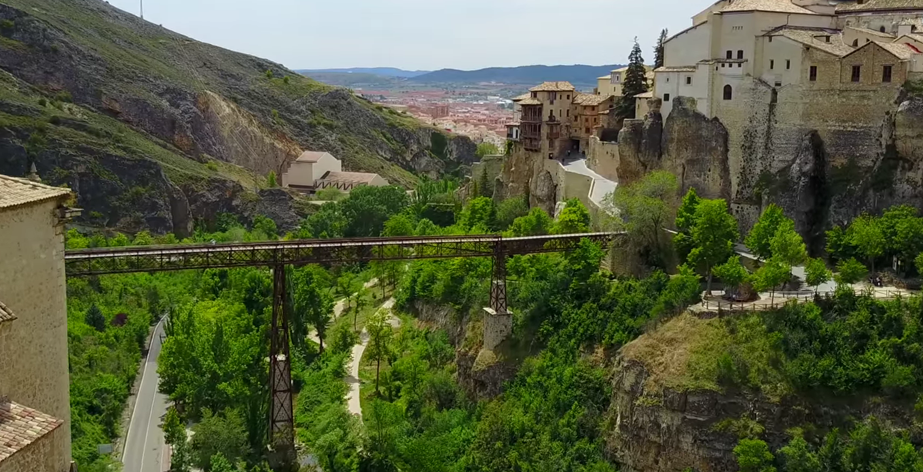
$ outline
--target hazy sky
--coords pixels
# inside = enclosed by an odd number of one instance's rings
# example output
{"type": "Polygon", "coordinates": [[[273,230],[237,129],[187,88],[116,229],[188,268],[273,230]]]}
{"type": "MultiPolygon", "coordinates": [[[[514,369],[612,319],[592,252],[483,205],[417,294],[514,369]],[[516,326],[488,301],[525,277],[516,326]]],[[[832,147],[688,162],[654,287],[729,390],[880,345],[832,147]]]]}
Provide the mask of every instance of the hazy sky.
{"type": "MultiPolygon", "coordinates": [[[[259,0],[144,0],[145,19],[196,39],[234,50],[270,59],[294,69],[391,66],[407,69],[476,68],[538,64],[602,64],[626,63],[633,39],[637,35],[647,62],[653,62],[653,44],[662,27],[676,33],[691,25],[691,16],[708,6],[712,0],[259,0]]],[[[138,14],[140,0],[108,0],[111,4],[133,13],[138,14]]]]}

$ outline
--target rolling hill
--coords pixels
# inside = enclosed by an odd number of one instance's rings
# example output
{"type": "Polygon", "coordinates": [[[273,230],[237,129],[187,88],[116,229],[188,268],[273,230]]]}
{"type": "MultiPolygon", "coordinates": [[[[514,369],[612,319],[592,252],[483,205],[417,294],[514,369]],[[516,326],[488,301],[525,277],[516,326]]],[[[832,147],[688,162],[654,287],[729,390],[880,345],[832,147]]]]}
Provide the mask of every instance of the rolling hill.
{"type": "Polygon", "coordinates": [[[361,68],[346,68],[324,69],[308,69],[296,70],[296,72],[309,76],[315,73],[331,73],[354,74],[369,74],[387,77],[408,78],[416,77],[431,72],[429,71],[411,71],[389,67],[381,67],[361,68]]]}
{"type": "Polygon", "coordinates": [[[532,65],[516,67],[498,67],[469,71],[464,71],[452,69],[445,69],[417,76],[409,79],[414,82],[425,83],[469,83],[492,82],[511,84],[532,84],[544,81],[568,81],[576,85],[595,85],[597,77],[609,74],[611,70],[623,67],[619,65],[589,66],[585,65],[558,65],[554,66],[532,65]]]}
{"type": "Polygon", "coordinates": [[[265,188],[269,172],[281,173],[302,150],[327,150],[342,159],[347,170],[377,172],[397,184],[414,185],[419,174],[435,177],[475,160],[475,145],[465,137],[447,136],[407,116],[355,97],[349,91],[321,84],[270,61],[195,41],[115,8],[101,0],[0,0],[0,173],[22,177],[34,163],[46,184],[69,186],[77,192],[77,205],[85,210],[78,224],[132,232],[144,229],[187,235],[197,221],[213,222],[219,212],[234,212],[246,220],[258,213],[270,213],[284,229],[299,222],[294,212],[300,207],[286,191],[265,188]]]}

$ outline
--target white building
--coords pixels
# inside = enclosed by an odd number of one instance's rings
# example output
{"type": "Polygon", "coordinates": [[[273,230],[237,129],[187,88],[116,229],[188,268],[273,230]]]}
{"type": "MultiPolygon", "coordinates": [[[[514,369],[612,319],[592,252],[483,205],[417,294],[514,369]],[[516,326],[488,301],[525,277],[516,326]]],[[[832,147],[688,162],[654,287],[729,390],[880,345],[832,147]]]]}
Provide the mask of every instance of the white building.
{"type": "Polygon", "coordinates": [[[282,175],[282,182],[283,186],[310,193],[320,189],[333,187],[347,192],[353,188],[363,185],[380,186],[388,186],[388,181],[377,174],[372,173],[342,172],[342,162],[329,153],[325,152],[305,151],[293,162],[288,170],[282,175]]]}

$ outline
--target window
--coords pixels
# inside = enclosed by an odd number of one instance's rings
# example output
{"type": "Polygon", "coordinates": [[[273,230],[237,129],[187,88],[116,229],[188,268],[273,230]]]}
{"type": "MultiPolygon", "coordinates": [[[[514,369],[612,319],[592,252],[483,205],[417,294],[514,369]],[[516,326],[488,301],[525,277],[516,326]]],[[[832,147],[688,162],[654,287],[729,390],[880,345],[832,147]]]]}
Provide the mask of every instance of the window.
{"type": "Polygon", "coordinates": [[[570,100],[568,99],[570,99],[570,95],[568,94],[566,97],[566,99],[570,100]]]}
{"type": "Polygon", "coordinates": [[[814,81],[816,81],[817,77],[817,66],[810,66],[809,75],[809,80],[813,82],[814,81]]]}
{"type": "Polygon", "coordinates": [[[884,65],[883,68],[882,82],[889,83],[892,81],[892,66],[890,65],[884,65]]]}
{"type": "Polygon", "coordinates": [[[692,83],[692,78],[691,76],[687,76],[686,79],[686,83],[687,85],[691,85],[692,83]]]}
{"type": "Polygon", "coordinates": [[[664,102],[669,102],[670,100],[670,94],[666,93],[668,94],[664,94],[664,99],[663,97],[664,102]]]}
{"type": "Polygon", "coordinates": [[[861,66],[859,65],[853,65],[852,68],[852,73],[851,78],[852,82],[860,82],[861,74],[861,66]]]}
{"type": "Polygon", "coordinates": [[[723,89],[723,99],[726,100],[732,100],[732,89],[731,85],[725,85],[723,89]]]}
{"type": "Polygon", "coordinates": [[[780,87],[782,86],[782,82],[780,81],[775,81],[774,84],[775,87],[780,87]]]}
{"type": "Polygon", "coordinates": [[[537,98],[537,92],[531,92],[531,98],[537,98]]]}
{"type": "Polygon", "coordinates": [[[668,83],[670,82],[670,78],[668,76],[666,79],[667,84],[668,83]]]}
{"type": "Polygon", "coordinates": [[[738,50],[737,53],[737,59],[743,59],[744,57],[744,51],[742,50],[738,50]]]}
{"type": "Polygon", "coordinates": [[[569,117],[569,110],[570,109],[566,110],[566,117],[569,117]]]}
{"type": "Polygon", "coordinates": [[[742,68],[742,63],[738,63],[737,66],[738,68],[742,68]]]}
{"type": "Polygon", "coordinates": [[[786,69],[789,70],[791,69],[791,62],[790,60],[786,60],[786,69]]]}
{"type": "Polygon", "coordinates": [[[726,59],[732,59],[733,57],[733,51],[729,50],[727,51],[726,52],[726,59]]]}
{"type": "Polygon", "coordinates": [[[831,38],[828,34],[826,37],[825,35],[825,41],[826,43],[830,43],[831,42],[831,38]]]}
{"type": "Polygon", "coordinates": [[[855,39],[852,44],[853,47],[858,47],[859,45],[859,39],[855,39]]]}
{"type": "Polygon", "coordinates": [[[773,41],[773,37],[771,36],[769,36],[768,41],[769,42],[771,43],[773,41]]]}
{"type": "Polygon", "coordinates": [[[774,60],[770,60],[770,64],[769,67],[771,70],[774,69],[774,60]]]}
{"type": "Polygon", "coordinates": [[[881,26],[879,29],[880,32],[885,33],[886,31],[886,30],[885,26],[881,26]]]}

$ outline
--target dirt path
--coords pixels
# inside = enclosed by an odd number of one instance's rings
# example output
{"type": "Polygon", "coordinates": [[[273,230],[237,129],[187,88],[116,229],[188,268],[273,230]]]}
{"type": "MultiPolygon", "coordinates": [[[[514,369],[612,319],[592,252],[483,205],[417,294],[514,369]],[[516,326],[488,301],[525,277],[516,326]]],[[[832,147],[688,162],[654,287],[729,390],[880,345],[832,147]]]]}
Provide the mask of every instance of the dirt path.
{"type": "MultiPolygon", "coordinates": [[[[333,317],[332,321],[336,321],[343,313],[347,301],[345,298],[337,301],[333,308],[334,317],[333,317]]],[[[315,329],[311,328],[307,337],[312,341],[319,344],[319,339],[315,329]]],[[[378,282],[378,278],[373,278],[364,284],[363,287],[367,289],[374,287],[378,282]]],[[[353,294],[354,297],[358,292],[353,294]]]]}
{"type": "MultiPolygon", "coordinates": [[[[360,336],[360,342],[353,347],[351,360],[348,369],[348,374],[344,381],[348,384],[349,388],[346,398],[348,409],[350,413],[357,416],[361,419],[362,415],[360,386],[361,388],[361,381],[359,377],[359,372],[363,355],[369,341],[369,332],[364,328],[360,336]]],[[[396,300],[392,297],[387,300],[381,307],[381,309],[391,310],[396,300]]],[[[392,327],[399,328],[401,324],[400,320],[393,316],[389,316],[389,323],[392,327]]]]}

